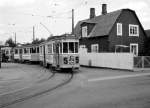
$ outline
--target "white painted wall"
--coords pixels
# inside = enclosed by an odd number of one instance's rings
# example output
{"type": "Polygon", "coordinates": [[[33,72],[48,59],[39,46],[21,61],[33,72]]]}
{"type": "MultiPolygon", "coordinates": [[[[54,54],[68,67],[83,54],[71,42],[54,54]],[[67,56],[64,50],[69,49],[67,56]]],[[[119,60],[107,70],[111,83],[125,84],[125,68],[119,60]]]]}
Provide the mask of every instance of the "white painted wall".
{"type": "Polygon", "coordinates": [[[131,53],[87,53],[87,50],[85,49],[81,49],[79,50],[80,58],[80,65],[90,66],[103,67],[111,68],[122,69],[133,70],[133,54],[131,53]]]}

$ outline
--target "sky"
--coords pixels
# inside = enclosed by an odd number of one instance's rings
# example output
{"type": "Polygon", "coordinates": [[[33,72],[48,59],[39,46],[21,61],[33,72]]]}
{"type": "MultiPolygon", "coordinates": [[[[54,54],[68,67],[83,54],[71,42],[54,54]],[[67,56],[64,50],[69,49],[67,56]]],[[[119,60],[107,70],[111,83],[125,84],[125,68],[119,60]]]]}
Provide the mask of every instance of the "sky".
{"type": "Polygon", "coordinates": [[[65,33],[70,33],[72,28],[70,27],[72,26],[71,19],[72,13],[71,15],[71,10],[74,9],[75,21],[75,25],[78,21],[89,18],[90,7],[91,8],[95,8],[96,14],[97,16],[102,14],[101,13],[101,4],[106,3],[107,5],[107,12],[111,12],[120,9],[127,8],[131,9],[135,11],[145,30],[146,29],[150,29],[150,0],[0,0],[0,43],[3,42],[3,43],[9,38],[15,39],[15,32],[16,34],[16,38],[17,42],[22,43],[24,43],[31,42],[33,38],[33,25],[35,28],[35,38],[40,38],[38,39],[44,38],[48,38],[51,34],[55,35],[59,35],[65,33]]]}

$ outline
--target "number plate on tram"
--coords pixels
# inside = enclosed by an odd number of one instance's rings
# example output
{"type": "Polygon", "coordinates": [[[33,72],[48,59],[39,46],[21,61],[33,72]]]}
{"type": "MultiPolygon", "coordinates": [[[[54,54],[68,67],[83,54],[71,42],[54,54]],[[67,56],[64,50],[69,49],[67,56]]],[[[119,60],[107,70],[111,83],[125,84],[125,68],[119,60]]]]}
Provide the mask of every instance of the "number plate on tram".
{"type": "Polygon", "coordinates": [[[74,63],[74,58],[75,57],[71,56],[69,58],[69,64],[73,65],[74,63]]]}

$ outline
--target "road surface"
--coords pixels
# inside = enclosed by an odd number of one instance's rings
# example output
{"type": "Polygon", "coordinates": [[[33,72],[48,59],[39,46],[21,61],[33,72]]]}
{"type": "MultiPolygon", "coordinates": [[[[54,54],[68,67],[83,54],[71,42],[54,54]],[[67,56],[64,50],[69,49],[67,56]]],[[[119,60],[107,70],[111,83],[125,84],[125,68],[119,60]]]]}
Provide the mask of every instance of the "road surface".
{"type": "Polygon", "coordinates": [[[48,92],[44,94],[12,105],[5,107],[8,108],[150,108],[150,71],[148,70],[144,72],[138,72],[124,71],[107,69],[91,68],[80,68],[81,72],[75,74],[73,79],[69,84],[65,85],[64,86],[53,91],[48,92]]]}

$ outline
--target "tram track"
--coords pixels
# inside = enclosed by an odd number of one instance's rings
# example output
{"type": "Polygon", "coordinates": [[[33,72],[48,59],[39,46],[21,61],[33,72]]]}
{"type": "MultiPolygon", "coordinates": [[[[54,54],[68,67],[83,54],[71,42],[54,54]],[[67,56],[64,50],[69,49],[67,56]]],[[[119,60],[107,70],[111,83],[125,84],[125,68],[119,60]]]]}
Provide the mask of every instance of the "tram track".
{"type": "MultiPolygon", "coordinates": [[[[52,91],[65,85],[69,83],[73,78],[74,74],[71,72],[69,73],[63,73],[63,76],[65,74],[64,78],[65,76],[65,79],[61,80],[62,81],[58,84],[53,86],[54,87],[46,88],[43,90],[30,95],[26,96],[13,100],[9,102],[5,102],[1,104],[0,102],[0,108],[2,108],[15,104],[28,100],[33,98],[44,94],[52,91]]],[[[56,72],[52,72],[52,75],[48,77],[49,78],[45,81],[48,81],[56,76],[56,73],[56,72]]],[[[59,73],[57,73],[57,74],[61,74],[59,73]]],[[[8,97],[9,99],[9,96],[8,97]]]]}

